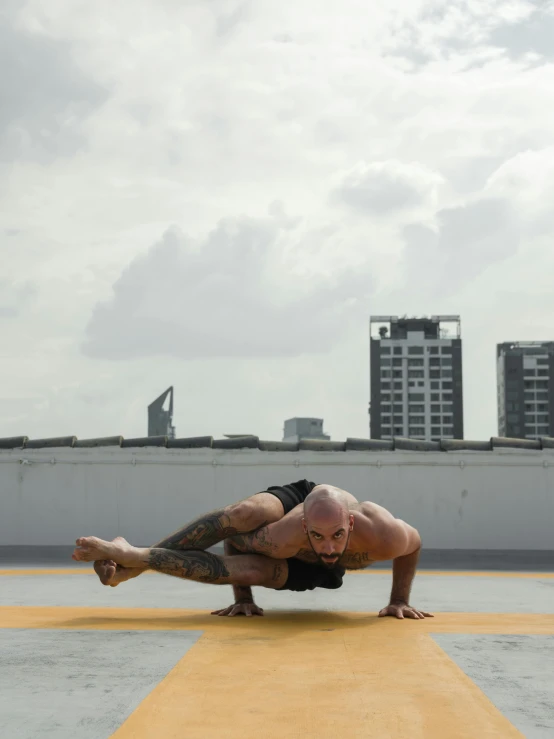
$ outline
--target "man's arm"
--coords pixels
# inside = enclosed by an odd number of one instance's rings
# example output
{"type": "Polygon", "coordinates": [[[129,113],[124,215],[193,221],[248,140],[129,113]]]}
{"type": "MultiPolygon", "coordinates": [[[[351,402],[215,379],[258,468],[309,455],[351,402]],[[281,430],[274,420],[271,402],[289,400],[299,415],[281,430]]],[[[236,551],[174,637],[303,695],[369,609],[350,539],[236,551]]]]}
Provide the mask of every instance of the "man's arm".
{"type": "Polygon", "coordinates": [[[372,517],[372,537],[374,537],[372,549],[379,560],[393,560],[393,580],[389,605],[380,611],[379,616],[393,615],[402,618],[406,617],[415,618],[431,617],[432,614],[417,610],[409,605],[409,598],[421,550],[421,539],[417,530],[402,520],[394,518],[388,511],[382,508],[376,517],[374,512],[372,517]]]}
{"type": "MultiPolygon", "coordinates": [[[[250,616],[257,615],[264,616],[264,610],[257,606],[254,601],[251,587],[245,586],[233,585],[234,600],[234,604],[228,607],[214,611],[211,615],[224,616],[232,616],[243,615],[250,616]]],[[[241,555],[242,553],[234,547],[229,539],[224,539],[224,553],[228,556],[241,555]]]]}

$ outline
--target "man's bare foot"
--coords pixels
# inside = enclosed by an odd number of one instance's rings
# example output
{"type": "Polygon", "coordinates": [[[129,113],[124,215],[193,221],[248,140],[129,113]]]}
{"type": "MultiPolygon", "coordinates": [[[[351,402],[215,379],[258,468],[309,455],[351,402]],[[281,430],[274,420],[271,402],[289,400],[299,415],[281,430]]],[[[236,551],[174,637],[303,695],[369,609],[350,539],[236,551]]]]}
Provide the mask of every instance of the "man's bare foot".
{"type": "MultiPolygon", "coordinates": [[[[94,570],[98,576],[101,583],[106,586],[115,587],[125,581],[135,578],[144,572],[146,568],[134,568],[124,567],[111,560],[96,560],[93,564],[94,570]]],[[[115,542],[122,537],[117,537],[111,543],[115,542]]]]}
{"type": "MultiPolygon", "coordinates": [[[[110,542],[92,536],[88,537],[82,537],[76,540],[76,547],[72,555],[73,560],[80,561],[111,560],[126,567],[131,567],[140,566],[143,564],[140,559],[141,550],[131,546],[124,538],[118,537],[110,542]]],[[[111,565],[107,565],[107,575],[111,570],[111,565]]]]}

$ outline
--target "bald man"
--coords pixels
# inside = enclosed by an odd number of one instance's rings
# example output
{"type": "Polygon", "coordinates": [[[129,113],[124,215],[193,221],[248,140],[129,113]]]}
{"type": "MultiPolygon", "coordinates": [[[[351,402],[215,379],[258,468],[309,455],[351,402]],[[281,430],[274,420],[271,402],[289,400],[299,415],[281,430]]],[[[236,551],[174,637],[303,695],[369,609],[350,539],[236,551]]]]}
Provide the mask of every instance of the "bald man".
{"type": "Polygon", "coordinates": [[[375,503],[357,501],[353,495],[337,487],[302,480],[285,486],[274,486],[239,503],[198,519],[151,548],[135,548],[119,536],[110,543],[94,537],[80,537],[72,558],[81,561],[95,561],[95,568],[102,582],[114,586],[147,570],[152,570],[185,579],[214,584],[230,584],[234,587],[235,603],[228,608],[215,611],[214,615],[263,615],[263,611],[253,602],[251,587],[258,586],[279,590],[303,591],[318,588],[336,589],[341,587],[346,570],[362,569],[377,561],[393,560],[393,583],[390,602],[378,615],[419,619],[433,615],[409,606],[409,597],[421,547],[421,540],[416,530],[375,503]],[[202,550],[224,539],[225,553],[223,557],[202,550]]]}

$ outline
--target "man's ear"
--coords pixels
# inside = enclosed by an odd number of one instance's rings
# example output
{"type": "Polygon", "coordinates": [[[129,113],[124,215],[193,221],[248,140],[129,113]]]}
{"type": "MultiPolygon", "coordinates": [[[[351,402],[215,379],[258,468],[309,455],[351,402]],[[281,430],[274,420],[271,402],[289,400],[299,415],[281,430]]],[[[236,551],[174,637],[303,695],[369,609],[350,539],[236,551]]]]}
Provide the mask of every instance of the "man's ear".
{"type": "Polygon", "coordinates": [[[354,516],[351,514],[350,513],[349,520],[349,530],[352,531],[354,527],[354,516]]]}
{"type": "Polygon", "coordinates": [[[305,518],[302,518],[302,524],[304,532],[307,534],[308,529],[307,524],[305,518]]]}

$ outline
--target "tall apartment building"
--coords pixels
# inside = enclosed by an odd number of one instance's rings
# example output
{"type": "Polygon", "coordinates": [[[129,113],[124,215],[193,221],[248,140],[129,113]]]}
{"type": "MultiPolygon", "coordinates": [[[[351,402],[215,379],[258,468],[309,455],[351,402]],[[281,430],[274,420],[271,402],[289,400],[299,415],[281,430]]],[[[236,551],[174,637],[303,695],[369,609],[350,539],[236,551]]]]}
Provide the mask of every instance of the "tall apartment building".
{"type": "Polygon", "coordinates": [[[498,410],[498,436],[521,438],[535,438],[554,435],[554,342],[507,342],[497,345],[497,388],[498,410]]]}
{"type": "Polygon", "coordinates": [[[330,436],[324,433],[323,428],[323,419],[313,418],[294,418],[286,420],[284,426],[283,441],[295,443],[302,439],[309,439],[330,440],[330,436]]]}
{"type": "Polygon", "coordinates": [[[386,439],[398,436],[429,440],[445,438],[463,438],[463,405],[461,324],[459,316],[437,316],[412,318],[393,316],[371,316],[370,321],[370,438],[386,439]]]}

